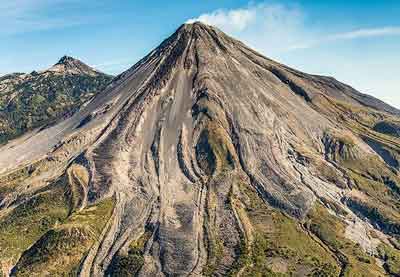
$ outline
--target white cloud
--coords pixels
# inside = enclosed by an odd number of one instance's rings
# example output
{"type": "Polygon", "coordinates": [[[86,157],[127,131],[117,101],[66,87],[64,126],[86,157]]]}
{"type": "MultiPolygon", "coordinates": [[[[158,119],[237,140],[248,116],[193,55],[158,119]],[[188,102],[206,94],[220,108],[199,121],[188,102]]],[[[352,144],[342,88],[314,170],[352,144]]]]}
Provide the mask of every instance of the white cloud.
{"type": "Polygon", "coordinates": [[[381,36],[396,35],[400,35],[400,27],[382,27],[384,28],[363,29],[358,30],[345,33],[338,34],[327,37],[331,40],[352,39],[362,38],[373,37],[381,36]]]}
{"type": "Polygon", "coordinates": [[[378,37],[389,36],[400,36],[400,27],[382,27],[380,28],[358,29],[358,30],[340,33],[323,36],[319,39],[317,39],[300,44],[293,45],[289,48],[290,50],[311,48],[319,45],[330,42],[349,40],[378,37]]]}
{"type": "Polygon", "coordinates": [[[301,9],[296,6],[286,6],[278,4],[270,4],[263,3],[259,4],[250,4],[243,8],[227,10],[222,9],[201,15],[199,17],[188,20],[188,24],[195,21],[200,21],[207,24],[215,26],[235,37],[240,39],[254,48],[267,54],[273,56],[289,49],[291,45],[297,44],[301,40],[311,38],[309,32],[305,32],[304,21],[304,15],[301,9]]]}
{"type": "Polygon", "coordinates": [[[0,30],[0,35],[7,35],[35,31],[45,30],[57,28],[68,27],[84,24],[91,20],[87,18],[72,16],[67,16],[62,12],[66,5],[73,4],[77,4],[79,0],[2,0],[0,4],[0,26],[3,26],[0,30]]]}

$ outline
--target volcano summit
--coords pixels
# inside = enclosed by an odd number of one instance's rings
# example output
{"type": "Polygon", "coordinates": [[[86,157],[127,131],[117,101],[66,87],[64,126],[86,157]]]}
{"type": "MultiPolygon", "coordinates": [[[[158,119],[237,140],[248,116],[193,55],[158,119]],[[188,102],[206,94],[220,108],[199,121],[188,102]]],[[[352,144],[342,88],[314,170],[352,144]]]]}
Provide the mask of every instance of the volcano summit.
{"type": "Polygon", "coordinates": [[[392,276],[400,273],[400,178],[399,174],[400,160],[400,111],[381,101],[357,91],[333,78],[306,74],[266,58],[215,28],[199,23],[183,25],[157,48],[130,69],[117,77],[90,102],[71,117],[17,144],[10,142],[0,148],[0,262],[3,275],[20,276],[44,275],[115,276],[392,276]]]}

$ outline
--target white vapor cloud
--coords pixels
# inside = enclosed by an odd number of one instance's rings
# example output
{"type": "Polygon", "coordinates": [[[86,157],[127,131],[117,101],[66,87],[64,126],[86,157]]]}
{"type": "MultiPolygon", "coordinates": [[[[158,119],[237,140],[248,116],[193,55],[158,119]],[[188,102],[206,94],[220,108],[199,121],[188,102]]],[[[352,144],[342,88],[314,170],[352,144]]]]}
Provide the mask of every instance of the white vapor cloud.
{"type": "Polygon", "coordinates": [[[197,18],[191,19],[186,22],[189,23],[193,23],[199,21],[207,23],[211,23],[212,25],[221,26],[225,29],[229,29],[232,31],[237,31],[235,30],[241,31],[254,21],[257,15],[256,9],[238,9],[236,10],[228,10],[230,11],[219,10],[206,14],[201,15],[197,18]]]}
{"type": "Polygon", "coordinates": [[[232,10],[225,10],[221,9],[209,13],[203,14],[196,18],[189,19],[186,23],[192,23],[196,21],[200,21],[209,25],[213,25],[230,34],[240,39],[254,48],[270,55],[276,54],[286,50],[288,46],[296,44],[300,40],[309,36],[308,32],[305,32],[303,11],[295,6],[286,6],[278,4],[271,4],[261,3],[259,4],[250,4],[246,7],[232,10]]]}

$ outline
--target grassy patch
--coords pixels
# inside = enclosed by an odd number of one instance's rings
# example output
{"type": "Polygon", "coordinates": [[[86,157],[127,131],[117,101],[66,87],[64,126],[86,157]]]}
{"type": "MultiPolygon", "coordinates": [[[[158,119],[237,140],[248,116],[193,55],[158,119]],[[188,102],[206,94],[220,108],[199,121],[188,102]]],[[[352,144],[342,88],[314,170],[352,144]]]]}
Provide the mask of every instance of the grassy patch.
{"type": "Polygon", "coordinates": [[[215,223],[216,222],[215,217],[215,213],[216,205],[217,201],[216,196],[212,189],[209,189],[207,197],[207,201],[206,214],[204,219],[205,233],[207,237],[208,244],[207,245],[207,253],[208,251],[207,263],[202,271],[205,276],[212,276],[214,272],[219,264],[223,254],[223,244],[219,237],[218,232],[217,233],[218,228],[215,223]]]}
{"type": "Polygon", "coordinates": [[[316,276],[335,276],[339,274],[339,268],[333,256],[328,250],[324,248],[305,232],[299,223],[295,220],[278,211],[267,206],[252,188],[245,184],[241,184],[240,189],[244,196],[243,203],[245,203],[246,211],[254,230],[254,241],[252,244],[251,253],[249,258],[251,266],[250,265],[243,276],[282,276],[282,274],[292,274],[296,272],[300,272],[316,276]]]}
{"type": "Polygon", "coordinates": [[[10,259],[14,261],[20,254],[34,243],[38,239],[51,228],[65,219],[68,214],[68,201],[65,196],[63,189],[59,184],[54,189],[40,193],[17,207],[8,214],[1,218],[0,225],[0,260],[5,260],[10,259]]]}
{"type": "Polygon", "coordinates": [[[226,132],[223,128],[218,126],[216,123],[208,122],[206,127],[201,133],[198,142],[196,146],[196,155],[198,162],[200,166],[207,175],[211,176],[216,172],[220,172],[226,169],[234,169],[234,160],[233,153],[235,153],[231,142],[229,137],[226,132]]]}
{"type": "Polygon", "coordinates": [[[33,276],[31,275],[59,276],[63,274],[65,276],[69,273],[76,273],[82,260],[87,250],[93,242],[89,230],[77,227],[68,227],[70,228],[54,229],[49,231],[27,251],[24,254],[16,266],[13,271],[13,276],[33,276]]]}
{"type": "MultiPolygon", "coordinates": [[[[361,199],[350,199],[354,207],[366,217],[379,224],[388,225],[389,222],[400,226],[400,189],[399,185],[400,181],[399,177],[392,171],[381,161],[374,157],[367,157],[363,160],[359,160],[349,161],[344,164],[346,168],[348,177],[354,182],[357,189],[364,193],[364,197],[361,199]]],[[[400,227],[398,231],[400,234],[400,227]]]]}
{"type": "Polygon", "coordinates": [[[147,242],[150,238],[152,234],[152,230],[146,230],[142,236],[136,240],[131,242],[128,248],[127,253],[119,253],[114,257],[112,262],[110,266],[107,271],[107,275],[114,276],[119,276],[123,277],[134,276],[139,272],[144,263],[144,254],[145,246],[147,242]]]}
{"type": "Polygon", "coordinates": [[[344,233],[346,226],[336,216],[332,215],[321,205],[317,204],[309,215],[309,220],[307,223],[308,227],[321,241],[332,249],[345,266],[344,270],[345,276],[384,276],[385,274],[381,268],[376,263],[374,258],[369,256],[360,249],[360,246],[349,240],[344,237],[344,233]]]}
{"type": "Polygon", "coordinates": [[[97,92],[105,88],[111,79],[111,76],[100,74],[98,76],[78,75],[65,75],[51,74],[45,75],[39,74],[26,81],[18,83],[13,89],[6,93],[0,93],[0,120],[5,123],[0,126],[0,144],[4,143],[23,134],[28,131],[56,122],[59,119],[69,116],[74,113],[97,92]],[[1,103],[7,103],[7,105],[2,105],[1,103]],[[19,92],[15,97],[15,92],[19,92]]]}
{"type": "Polygon", "coordinates": [[[98,240],[104,227],[111,215],[114,205],[114,200],[110,198],[102,201],[95,205],[90,206],[79,212],[73,214],[60,225],[49,231],[43,236],[29,249],[24,253],[14,269],[13,275],[18,276],[46,275],[53,276],[64,276],[76,273],[80,265],[93,243],[98,240]]]}
{"type": "Polygon", "coordinates": [[[110,217],[114,207],[114,198],[108,198],[94,205],[89,206],[82,210],[78,212],[74,212],[68,219],[64,221],[61,227],[76,226],[84,226],[90,229],[92,234],[97,238],[101,233],[106,223],[110,217]]]}
{"type": "Polygon", "coordinates": [[[0,199],[3,193],[5,196],[5,194],[13,192],[16,187],[22,183],[26,179],[30,177],[35,174],[35,171],[40,163],[41,162],[37,162],[27,166],[21,167],[8,174],[0,176],[0,199]]]}
{"type": "Polygon", "coordinates": [[[388,273],[395,276],[400,276],[400,251],[393,248],[385,244],[381,244],[378,248],[379,254],[380,256],[385,262],[384,266],[388,273]]]}

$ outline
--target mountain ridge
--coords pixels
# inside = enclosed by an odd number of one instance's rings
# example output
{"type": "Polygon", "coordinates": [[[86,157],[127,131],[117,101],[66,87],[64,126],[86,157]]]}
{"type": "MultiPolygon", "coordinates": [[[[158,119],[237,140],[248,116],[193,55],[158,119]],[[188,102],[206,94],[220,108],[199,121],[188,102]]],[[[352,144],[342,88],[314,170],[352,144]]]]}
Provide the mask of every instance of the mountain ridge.
{"type": "Polygon", "coordinates": [[[0,143],[4,143],[9,140],[17,137],[36,128],[40,128],[47,124],[52,124],[59,119],[67,117],[74,113],[82,104],[92,97],[97,90],[102,90],[112,77],[102,73],[86,65],[80,61],[71,57],[64,56],[56,64],[49,68],[38,72],[34,71],[30,73],[14,73],[6,75],[0,78],[0,143]]]}
{"type": "Polygon", "coordinates": [[[101,73],[101,72],[87,65],[81,61],[70,56],[64,55],[57,63],[45,71],[60,72],[66,72],[74,74],[78,74],[97,75],[101,73]]]}

